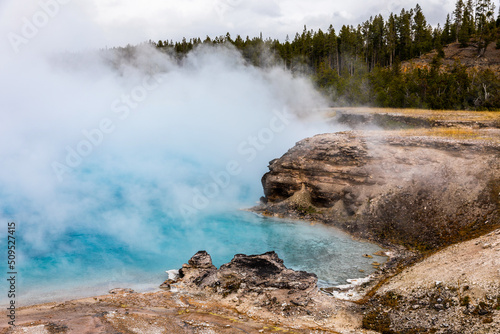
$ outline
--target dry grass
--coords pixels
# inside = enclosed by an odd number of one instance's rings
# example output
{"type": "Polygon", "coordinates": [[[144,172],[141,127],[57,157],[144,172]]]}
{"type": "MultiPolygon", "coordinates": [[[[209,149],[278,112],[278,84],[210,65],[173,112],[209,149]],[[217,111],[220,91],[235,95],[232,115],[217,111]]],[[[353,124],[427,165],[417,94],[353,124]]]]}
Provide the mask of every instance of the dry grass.
{"type": "Polygon", "coordinates": [[[416,129],[402,130],[394,131],[401,135],[408,136],[421,136],[440,137],[456,139],[465,140],[489,140],[487,141],[496,140],[500,140],[500,137],[493,136],[490,132],[467,128],[428,128],[424,129],[416,129]]]}
{"type": "Polygon", "coordinates": [[[355,107],[345,107],[343,108],[331,108],[326,111],[328,116],[333,117],[338,112],[354,114],[386,114],[408,116],[423,118],[427,118],[431,120],[467,121],[487,121],[500,120],[500,112],[481,112],[471,111],[449,110],[439,110],[417,109],[386,108],[355,107]]]}
{"type": "Polygon", "coordinates": [[[445,138],[464,141],[486,142],[496,144],[500,144],[500,130],[493,131],[486,129],[483,130],[466,128],[419,128],[415,129],[393,130],[374,130],[366,131],[364,132],[372,136],[419,137],[424,137],[445,138]]]}

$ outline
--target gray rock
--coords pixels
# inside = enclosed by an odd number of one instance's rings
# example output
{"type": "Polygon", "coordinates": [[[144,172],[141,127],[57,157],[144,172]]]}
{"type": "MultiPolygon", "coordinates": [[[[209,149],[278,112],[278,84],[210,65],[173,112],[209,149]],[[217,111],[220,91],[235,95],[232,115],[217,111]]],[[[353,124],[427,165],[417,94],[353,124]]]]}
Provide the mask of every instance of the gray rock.
{"type": "Polygon", "coordinates": [[[212,264],[212,260],[210,255],[205,251],[198,251],[188,262],[189,265],[196,268],[211,268],[216,267],[212,264]]]}
{"type": "Polygon", "coordinates": [[[286,268],[283,262],[275,252],[269,252],[258,255],[251,255],[237,254],[229,263],[222,265],[219,270],[211,264],[210,256],[204,251],[196,253],[180,271],[181,275],[180,283],[189,291],[208,291],[226,297],[230,296],[243,298],[251,294],[262,296],[271,295],[280,303],[301,307],[308,305],[310,301],[310,294],[313,290],[317,292],[317,275],[303,271],[296,271],[286,268]]]}
{"type": "Polygon", "coordinates": [[[110,292],[108,293],[113,294],[118,294],[131,293],[135,293],[135,291],[129,288],[115,288],[108,291],[110,292]]]}
{"type": "Polygon", "coordinates": [[[443,304],[435,304],[434,307],[436,310],[443,310],[444,308],[443,304]]]}

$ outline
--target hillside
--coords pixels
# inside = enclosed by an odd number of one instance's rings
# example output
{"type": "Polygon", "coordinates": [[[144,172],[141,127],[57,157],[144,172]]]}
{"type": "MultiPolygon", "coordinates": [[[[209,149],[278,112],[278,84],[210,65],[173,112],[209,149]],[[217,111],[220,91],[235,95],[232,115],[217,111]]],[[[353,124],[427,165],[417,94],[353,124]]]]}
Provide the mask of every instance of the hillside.
{"type": "MultiPolygon", "coordinates": [[[[450,67],[454,65],[456,61],[459,61],[460,63],[468,68],[481,69],[481,70],[490,69],[498,74],[500,71],[500,49],[496,49],[496,43],[490,43],[487,48],[483,56],[478,56],[477,43],[472,42],[468,47],[460,47],[460,43],[452,43],[443,48],[444,53],[444,57],[442,60],[442,67],[450,67]]],[[[431,62],[438,54],[437,50],[432,50],[432,51],[414,59],[402,63],[402,68],[415,67],[430,67],[431,62]]]]}

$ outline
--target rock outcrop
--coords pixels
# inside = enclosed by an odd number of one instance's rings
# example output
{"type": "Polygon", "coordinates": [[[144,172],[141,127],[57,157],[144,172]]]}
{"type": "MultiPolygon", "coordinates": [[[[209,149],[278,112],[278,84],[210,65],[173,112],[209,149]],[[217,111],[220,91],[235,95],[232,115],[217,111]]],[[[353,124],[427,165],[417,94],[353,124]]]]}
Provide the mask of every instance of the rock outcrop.
{"type": "Polygon", "coordinates": [[[486,233],[500,225],[500,146],[490,143],[439,138],[366,135],[355,132],[316,135],[301,141],[280,158],[270,162],[269,171],[262,179],[265,196],[261,205],[253,210],[265,214],[319,220],[338,226],[352,233],[388,244],[402,244],[416,250],[430,250],[486,233]]]}
{"type": "Polygon", "coordinates": [[[223,265],[218,269],[213,265],[209,254],[205,251],[198,251],[179,271],[179,281],[176,286],[184,291],[195,292],[205,292],[218,295],[224,298],[251,300],[263,306],[270,306],[287,304],[291,307],[304,306],[308,305],[312,297],[318,293],[316,275],[302,271],[296,271],[287,268],[275,252],[269,252],[259,255],[250,255],[238,254],[228,263],[223,265]]]}

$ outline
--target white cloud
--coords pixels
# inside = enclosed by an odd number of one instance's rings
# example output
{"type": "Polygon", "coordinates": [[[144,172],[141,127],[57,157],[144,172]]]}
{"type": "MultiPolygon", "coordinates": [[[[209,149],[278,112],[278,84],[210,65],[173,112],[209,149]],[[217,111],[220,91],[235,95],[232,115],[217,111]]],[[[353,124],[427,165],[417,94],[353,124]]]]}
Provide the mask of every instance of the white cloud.
{"type": "MultiPolygon", "coordinates": [[[[185,38],[225,35],[228,31],[234,36],[238,35],[254,37],[262,32],[264,37],[284,39],[286,35],[293,37],[296,32],[301,32],[304,25],[315,30],[319,28],[326,30],[331,23],[337,31],[343,24],[355,25],[380,13],[386,18],[390,12],[399,13],[403,7],[407,9],[415,7],[416,1],[372,1],[368,2],[359,0],[344,1],[336,0],[331,1],[321,0],[308,1],[290,0],[257,1],[241,0],[208,0],[168,1],[155,0],[144,2],[129,0],[83,0],[79,1],[63,0],[45,0],[26,2],[4,0],[1,5],[0,20],[0,31],[3,36],[0,47],[11,49],[6,35],[13,32],[20,34],[26,19],[32,20],[34,14],[41,10],[41,3],[48,4],[58,3],[60,8],[47,25],[40,29],[36,39],[30,40],[32,44],[47,45],[49,49],[59,48],[68,50],[135,44],[149,40],[169,39],[178,40],[185,38]]],[[[419,2],[430,23],[434,25],[445,20],[446,14],[452,11],[454,6],[454,0],[424,0],[419,2]]]]}

